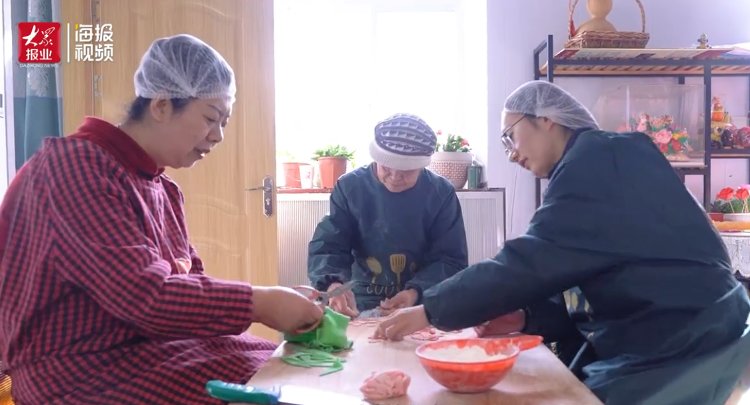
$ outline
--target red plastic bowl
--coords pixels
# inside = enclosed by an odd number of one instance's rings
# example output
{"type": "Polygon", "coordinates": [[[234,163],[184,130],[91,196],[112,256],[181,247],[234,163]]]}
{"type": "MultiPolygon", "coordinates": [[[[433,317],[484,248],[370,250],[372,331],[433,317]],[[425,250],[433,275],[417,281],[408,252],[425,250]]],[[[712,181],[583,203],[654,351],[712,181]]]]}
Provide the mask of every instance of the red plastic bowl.
{"type": "Polygon", "coordinates": [[[543,337],[538,335],[524,335],[518,334],[520,335],[504,337],[501,339],[506,339],[513,343],[517,345],[521,351],[529,350],[538,346],[543,343],[543,337]]]}
{"type": "Polygon", "coordinates": [[[502,380],[511,369],[520,351],[519,347],[511,339],[505,338],[496,339],[469,338],[463,339],[448,340],[425,343],[417,348],[416,352],[421,364],[434,380],[452,392],[463,393],[477,393],[487,391],[502,380]],[[456,350],[465,351],[471,351],[475,354],[481,354],[470,359],[461,360],[455,356],[456,350]]]}

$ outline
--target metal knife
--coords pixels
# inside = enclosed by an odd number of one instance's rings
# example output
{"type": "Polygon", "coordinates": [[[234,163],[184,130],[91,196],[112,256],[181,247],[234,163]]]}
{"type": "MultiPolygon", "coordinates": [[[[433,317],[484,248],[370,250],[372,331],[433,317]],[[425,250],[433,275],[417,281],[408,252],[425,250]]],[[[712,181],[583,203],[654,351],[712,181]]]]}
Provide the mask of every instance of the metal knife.
{"type": "Polygon", "coordinates": [[[270,389],[262,389],[247,385],[227,383],[213,379],[206,384],[206,389],[210,396],[228,402],[267,405],[328,405],[332,404],[343,405],[368,405],[367,402],[357,397],[313,388],[293,385],[281,385],[275,386],[270,389]]]}

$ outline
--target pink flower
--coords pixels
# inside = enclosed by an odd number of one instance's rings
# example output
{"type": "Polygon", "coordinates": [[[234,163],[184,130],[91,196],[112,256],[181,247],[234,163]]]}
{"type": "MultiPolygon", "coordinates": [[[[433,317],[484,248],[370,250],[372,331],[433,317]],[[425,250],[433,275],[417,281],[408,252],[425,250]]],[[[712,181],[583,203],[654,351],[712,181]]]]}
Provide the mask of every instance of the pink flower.
{"type": "Polygon", "coordinates": [[[636,130],[639,132],[646,132],[648,128],[648,126],[646,122],[642,121],[638,123],[636,130]]]}
{"type": "Polygon", "coordinates": [[[654,128],[656,129],[660,129],[664,127],[665,126],[665,122],[663,117],[657,117],[659,118],[654,118],[651,122],[654,128]]]}
{"type": "Polygon", "coordinates": [[[665,129],[663,129],[654,134],[654,139],[656,143],[661,144],[666,144],[670,142],[672,138],[672,133],[665,129]]]}
{"type": "Polygon", "coordinates": [[[717,199],[724,200],[728,200],[734,197],[735,193],[733,189],[730,187],[724,187],[717,195],[717,199]]]}

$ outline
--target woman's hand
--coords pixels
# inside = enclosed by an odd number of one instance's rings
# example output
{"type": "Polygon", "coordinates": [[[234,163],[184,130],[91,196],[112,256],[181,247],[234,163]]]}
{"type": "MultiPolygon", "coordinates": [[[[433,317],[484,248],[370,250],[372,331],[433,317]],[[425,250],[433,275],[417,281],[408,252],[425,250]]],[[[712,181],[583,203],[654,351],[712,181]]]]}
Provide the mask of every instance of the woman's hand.
{"type": "MultiPolygon", "coordinates": [[[[335,311],[344,315],[354,318],[359,315],[354,294],[350,289],[343,294],[329,299],[328,306],[335,311]]],[[[341,283],[332,283],[327,290],[329,292],[342,285],[341,283]]]]}
{"type": "Polygon", "coordinates": [[[418,298],[418,294],[416,290],[412,289],[407,289],[396,294],[396,295],[389,299],[382,301],[380,305],[381,313],[385,315],[389,315],[396,310],[409,307],[415,305],[418,298]]]}
{"type": "Polygon", "coordinates": [[[253,287],[253,302],[254,320],[276,330],[286,333],[298,333],[316,327],[322,318],[323,312],[321,307],[300,293],[290,288],[276,286],[274,287],[253,287]]]}
{"type": "Polygon", "coordinates": [[[405,336],[430,326],[423,306],[421,305],[398,310],[381,322],[378,326],[373,336],[375,339],[384,339],[398,341],[402,340],[405,336]]]}
{"type": "Polygon", "coordinates": [[[478,336],[482,337],[507,334],[521,331],[525,325],[525,314],[523,310],[519,310],[501,316],[474,328],[478,336]]]}

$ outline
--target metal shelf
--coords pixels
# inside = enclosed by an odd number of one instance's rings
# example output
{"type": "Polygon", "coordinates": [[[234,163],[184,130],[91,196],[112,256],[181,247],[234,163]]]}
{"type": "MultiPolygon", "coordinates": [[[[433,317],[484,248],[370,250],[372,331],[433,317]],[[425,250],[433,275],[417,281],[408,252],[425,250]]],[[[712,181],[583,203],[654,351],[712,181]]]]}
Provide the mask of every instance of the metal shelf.
{"type": "MultiPolygon", "coordinates": [[[[564,49],[554,54],[553,35],[548,35],[547,40],[540,43],[533,51],[534,80],[544,78],[551,82],[557,77],[676,77],[679,84],[684,84],[687,76],[703,77],[704,91],[704,140],[707,150],[701,167],[674,167],[683,182],[686,175],[703,175],[703,202],[705,209],[710,206],[711,159],[750,159],[750,149],[727,149],[711,150],[710,127],[712,76],[741,76],[750,78],[750,56],[733,54],[731,49],[564,49]],[[547,62],[541,65],[541,56],[546,55],[547,62]]],[[[538,207],[541,202],[541,181],[536,179],[536,201],[538,207]]]]}
{"type": "Polygon", "coordinates": [[[750,159],[750,149],[712,149],[710,152],[711,158],[716,159],[750,159]]]}
{"type": "Polygon", "coordinates": [[[682,172],[689,175],[692,174],[702,174],[706,173],[708,167],[704,166],[678,166],[672,165],[673,169],[679,172],[682,172]]]}
{"type": "MultiPolygon", "coordinates": [[[[554,76],[562,77],[579,76],[597,76],[601,77],[620,76],[702,76],[707,69],[711,71],[711,75],[720,76],[743,76],[750,75],[750,57],[727,56],[731,49],[563,49],[553,56],[554,76]]],[[[548,62],[539,69],[538,76],[547,76],[548,62]]]]}

